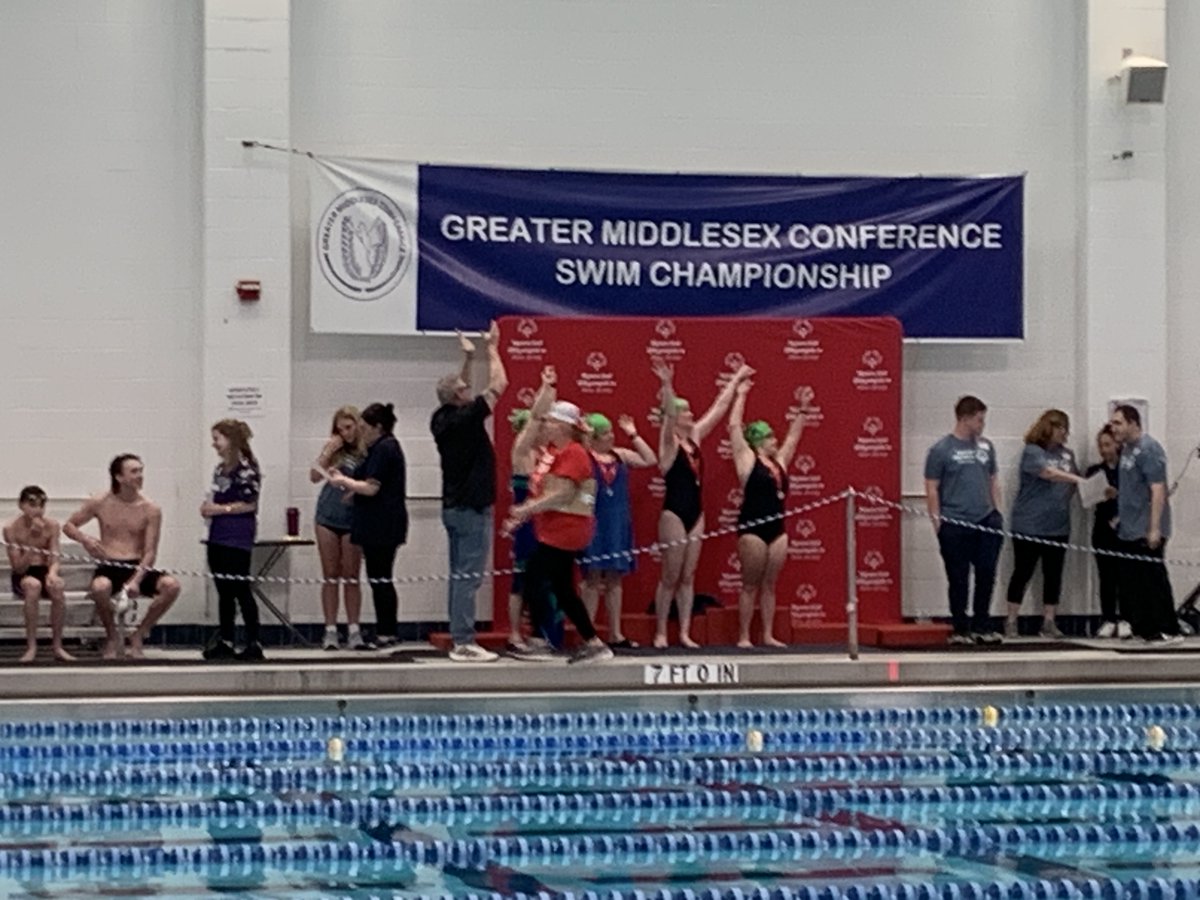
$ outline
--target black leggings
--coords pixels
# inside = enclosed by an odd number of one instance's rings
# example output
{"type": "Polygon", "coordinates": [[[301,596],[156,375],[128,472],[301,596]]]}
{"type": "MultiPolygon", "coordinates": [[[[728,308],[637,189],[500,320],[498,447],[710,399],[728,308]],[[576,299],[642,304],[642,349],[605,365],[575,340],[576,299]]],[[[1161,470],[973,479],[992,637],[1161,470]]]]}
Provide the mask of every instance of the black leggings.
{"type": "Polygon", "coordinates": [[[363,545],[362,549],[367,577],[370,581],[370,585],[376,617],[376,634],[380,637],[397,638],[397,623],[398,601],[396,589],[391,579],[394,577],[394,564],[399,545],[389,544],[387,545],[363,545]]]}
{"type": "Polygon", "coordinates": [[[208,566],[213,574],[218,597],[219,631],[221,639],[232,644],[235,637],[235,620],[237,608],[240,607],[244,623],[247,643],[259,644],[259,612],[250,581],[244,580],[251,572],[251,550],[210,544],[207,549],[208,566]],[[222,575],[243,576],[238,580],[225,579],[222,575]]]}
{"type": "Polygon", "coordinates": [[[1013,543],[1014,565],[1007,593],[1008,603],[1020,606],[1026,589],[1040,558],[1042,563],[1043,581],[1043,606],[1056,606],[1060,599],[1063,570],[1068,536],[1040,538],[1038,542],[1024,540],[1019,536],[1014,536],[1013,543]],[[1041,543],[1042,539],[1053,543],[1041,543]]]}
{"type": "Polygon", "coordinates": [[[581,638],[587,641],[594,639],[597,634],[582,600],[576,590],[574,572],[576,553],[538,543],[526,564],[523,591],[523,599],[529,610],[534,627],[542,632],[543,637],[554,613],[551,595],[557,602],[558,606],[574,625],[581,638]]]}

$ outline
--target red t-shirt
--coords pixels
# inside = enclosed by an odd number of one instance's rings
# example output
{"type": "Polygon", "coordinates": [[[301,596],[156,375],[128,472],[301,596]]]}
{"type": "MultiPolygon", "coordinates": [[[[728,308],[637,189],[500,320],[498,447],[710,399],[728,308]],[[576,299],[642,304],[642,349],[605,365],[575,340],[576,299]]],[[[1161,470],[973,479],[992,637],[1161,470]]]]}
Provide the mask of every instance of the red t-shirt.
{"type": "Polygon", "coordinates": [[[532,474],[530,482],[530,498],[540,498],[545,490],[545,480],[549,476],[571,481],[583,488],[567,509],[540,512],[534,515],[534,532],[538,541],[552,547],[570,551],[580,551],[589,546],[593,537],[595,488],[592,466],[589,454],[581,444],[574,441],[561,448],[547,447],[532,474]]]}

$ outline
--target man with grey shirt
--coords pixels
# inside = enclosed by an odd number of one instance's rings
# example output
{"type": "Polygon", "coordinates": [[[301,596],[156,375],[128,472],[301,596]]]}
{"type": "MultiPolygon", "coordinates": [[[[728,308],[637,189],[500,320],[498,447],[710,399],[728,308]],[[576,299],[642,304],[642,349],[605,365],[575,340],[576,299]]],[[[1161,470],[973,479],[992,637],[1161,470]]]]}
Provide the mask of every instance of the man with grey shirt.
{"type": "Polygon", "coordinates": [[[1167,464],[1165,451],[1159,442],[1142,432],[1139,412],[1134,406],[1122,405],[1115,408],[1109,425],[1121,448],[1118,470],[1118,516],[1117,535],[1120,551],[1149,559],[1139,560],[1120,559],[1120,590],[1128,599],[1130,624],[1134,635],[1148,641],[1168,643],[1180,640],[1179,628],[1169,576],[1162,560],[1171,531],[1171,513],[1166,484],[1167,464]]]}
{"type": "Polygon", "coordinates": [[[990,625],[990,606],[1002,536],[970,527],[1001,528],[1004,521],[999,511],[1000,499],[995,448],[983,436],[987,407],[979,398],[968,395],[959,399],[955,406],[956,424],[954,430],[935,443],[928,452],[925,467],[927,509],[932,520],[948,580],[949,605],[954,628],[950,644],[998,643],[1002,640],[990,625]],[[967,615],[971,568],[974,572],[974,598],[972,614],[967,615]]]}

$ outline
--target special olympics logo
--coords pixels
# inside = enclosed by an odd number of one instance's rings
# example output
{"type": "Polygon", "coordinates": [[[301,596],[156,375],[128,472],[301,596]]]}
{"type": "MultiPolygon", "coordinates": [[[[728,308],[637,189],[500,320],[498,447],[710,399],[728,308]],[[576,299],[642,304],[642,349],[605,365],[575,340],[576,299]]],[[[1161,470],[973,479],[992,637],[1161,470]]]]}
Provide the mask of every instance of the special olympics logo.
{"type": "Polygon", "coordinates": [[[816,587],[810,583],[802,583],[796,587],[796,597],[805,603],[810,603],[815,600],[818,594],[816,587]]]}
{"type": "Polygon", "coordinates": [[[597,372],[603,369],[609,364],[605,354],[599,351],[591,351],[586,358],[586,365],[597,372]]]}
{"type": "Polygon", "coordinates": [[[802,339],[806,339],[814,332],[814,327],[810,321],[806,319],[797,319],[793,325],[793,332],[802,339]]]}
{"type": "Polygon", "coordinates": [[[869,349],[862,356],[862,363],[873,370],[883,363],[883,355],[878,349],[869,349]]]}
{"type": "Polygon", "coordinates": [[[976,449],[976,458],[979,463],[983,465],[987,464],[989,460],[989,453],[987,449],[983,448],[976,449]]]}
{"type": "Polygon", "coordinates": [[[519,334],[527,340],[538,332],[538,327],[536,322],[529,318],[523,318],[518,321],[516,329],[519,334]]]}
{"type": "Polygon", "coordinates": [[[884,426],[881,418],[874,416],[870,416],[865,419],[863,423],[863,431],[873,437],[882,431],[884,426]]]}
{"type": "Polygon", "coordinates": [[[727,496],[727,502],[730,507],[740,507],[744,498],[743,490],[735,487],[730,490],[727,496]]]}
{"type": "Polygon", "coordinates": [[[793,395],[794,399],[803,406],[809,406],[815,399],[815,392],[811,386],[805,385],[801,385],[794,389],[793,395]]]}
{"type": "Polygon", "coordinates": [[[884,493],[882,488],[877,485],[871,485],[859,492],[866,498],[872,501],[878,502],[884,500],[884,493]]]}
{"type": "Polygon", "coordinates": [[[377,190],[356,186],[333,199],[322,215],[317,233],[317,255],[322,273],[329,284],[341,294],[353,300],[369,301],[381,298],[394,290],[406,274],[414,254],[413,233],[402,209],[392,198],[377,190]]]}
{"type": "Polygon", "coordinates": [[[531,407],[535,399],[536,393],[531,387],[523,387],[518,392],[517,397],[519,402],[526,407],[531,407]]]}
{"type": "Polygon", "coordinates": [[[796,524],[795,531],[802,539],[807,539],[816,533],[816,525],[811,519],[799,519],[796,524]]]}
{"type": "Polygon", "coordinates": [[[816,467],[816,462],[813,456],[809,454],[801,454],[796,457],[795,466],[802,474],[806,475],[816,467]]]}
{"type": "Polygon", "coordinates": [[[863,558],[864,564],[872,570],[878,570],[884,563],[884,558],[883,553],[873,550],[866,553],[863,558]]]}
{"type": "Polygon", "coordinates": [[[655,331],[663,340],[667,340],[674,336],[676,332],[676,327],[672,319],[659,319],[655,327],[655,331]]]}
{"type": "Polygon", "coordinates": [[[737,552],[731,552],[727,560],[727,567],[732,571],[741,572],[741,562],[737,552]]]}
{"type": "Polygon", "coordinates": [[[740,353],[735,351],[727,354],[724,360],[725,366],[729,369],[736,371],[742,368],[746,363],[745,357],[740,353]]]}

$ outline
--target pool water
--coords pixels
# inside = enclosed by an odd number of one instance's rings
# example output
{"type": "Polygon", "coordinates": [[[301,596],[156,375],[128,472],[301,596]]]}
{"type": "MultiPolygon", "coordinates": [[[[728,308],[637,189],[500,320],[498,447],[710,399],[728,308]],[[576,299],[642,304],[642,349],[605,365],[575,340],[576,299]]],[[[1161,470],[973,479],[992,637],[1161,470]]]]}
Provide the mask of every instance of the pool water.
{"type": "Polygon", "coordinates": [[[153,896],[340,897],[757,898],[824,900],[1090,898],[1187,898],[1200,896],[1200,706],[1186,703],[1064,704],[906,708],[804,708],[800,698],[768,708],[726,697],[722,709],[640,710],[602,709],[522,713],[302,716],[0,723],[0,895],[7,897],[153,896]]]}

